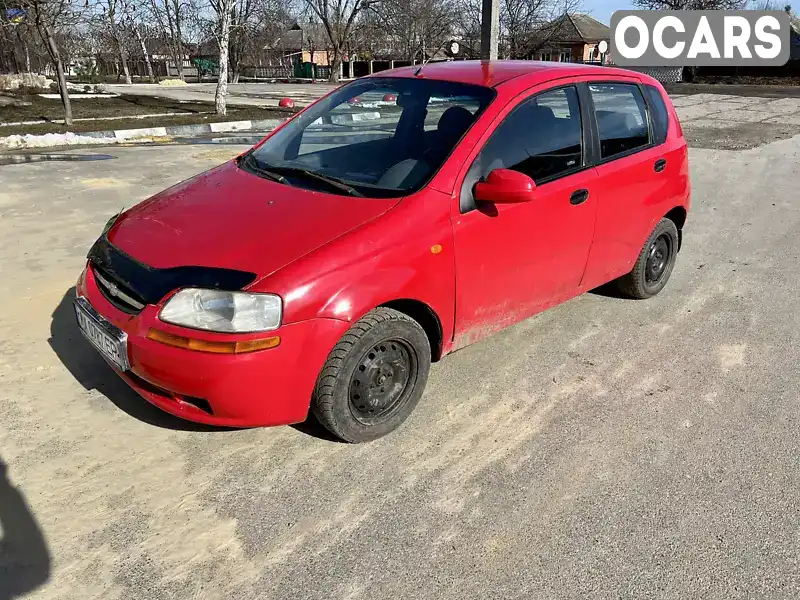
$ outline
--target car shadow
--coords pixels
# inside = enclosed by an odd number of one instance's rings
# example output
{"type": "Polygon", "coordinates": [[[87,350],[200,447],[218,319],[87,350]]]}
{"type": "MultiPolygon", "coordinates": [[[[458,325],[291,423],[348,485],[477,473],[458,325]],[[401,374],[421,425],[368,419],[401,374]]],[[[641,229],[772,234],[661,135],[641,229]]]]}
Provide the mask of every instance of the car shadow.
{"type": "Polygon", "coordinates": [[[306,420],[306,421],[290,425],[291,428],[305,435],[328,442],[345,444],[348,443],[340,439],[327,430],[316,418],[310,411],[306,420]]]}
{"type": "Polygon", "coordinates": [[[614,282],[610,282],[588,291],[588,293],[595,295],[611,298],[626,300],[629,299],[619,291],[619,289],[614,282]]]}
{"type": "Polygon", "coordinates": [[[0,456],[0,529],[2,533],[0,540],[0,600],[10,600],[21,597],[36,589],[48,581],[51,571],[51,558],[44,535],[35,518],[22,492],[9,482],[6,475],[6,464],[0,456]]]}
{"type": "Polygon", "coordinates": [[[177,418],[152,405],[130,388],[113,370],[81,334],[77,326],[73,305],[76,289],[72,287],[64,295],[59,304],[52,313],[49,344],[62,363],[77,381],[87,390],[96,390],[121,410],[134,418],[151,425],[174,430],[197,431],[231,431],[231,428],[217,427],[194,423],[177,418]]]}
{"type": "MultiPolygon", "coordinates": [[[[64,295],[52,314],[49,344],[62,363],[76,380],[87,390],[96,390],[125,413],[145,423],[167,429],[183,431],[214,432],[236,431],[238,429],[199,424],[177,418],[152,405],[130,388],[113,370],[81,334],[77,326],[73,305],[76,290],[72,286],[64,295]]],[[[339,441],[310,415],[305,422],[290,426],[302,434],[328,441],[339,441]]]]}

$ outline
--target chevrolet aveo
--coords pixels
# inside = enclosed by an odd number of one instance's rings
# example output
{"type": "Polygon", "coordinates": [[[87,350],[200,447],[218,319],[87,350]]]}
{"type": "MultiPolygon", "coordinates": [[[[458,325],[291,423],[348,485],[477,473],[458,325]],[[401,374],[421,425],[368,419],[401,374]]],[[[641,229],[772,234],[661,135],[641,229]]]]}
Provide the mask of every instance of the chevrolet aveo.
{"type": "Polygon", "coordinates": [[[345,84],[300,113],[240,157],[179,184],[112,218],[91,250],[77,286],[76,313],[80,329],[115,370],[145,399],[173,415],[198,422],[239,427],[287,424],[306,420],[309,409],[326,428],[349,443],[375,439],[397,428],[413,410],[423,392],[432,362],[489,334],[612,280],[630,298],[649,298],[664,288],[674,267],[691,198],[686,144],[673,106],[658,81],[631,71],[555,63],[460,61],[393,70],[345,84]]]}

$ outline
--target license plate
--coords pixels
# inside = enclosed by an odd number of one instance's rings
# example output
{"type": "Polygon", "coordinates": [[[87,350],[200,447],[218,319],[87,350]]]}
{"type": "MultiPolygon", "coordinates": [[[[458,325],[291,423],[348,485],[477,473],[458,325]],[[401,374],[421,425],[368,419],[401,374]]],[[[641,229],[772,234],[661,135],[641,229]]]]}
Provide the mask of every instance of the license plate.
{"type": "Polygon", "coordinates": [[[127,334],[109,322],[97,313],[83,297],[77,297],[74,306],[79,329],[86,338],[98,351],[104,357],[121,370],[126,372],[130,368],[127,351],[127,334]]]}

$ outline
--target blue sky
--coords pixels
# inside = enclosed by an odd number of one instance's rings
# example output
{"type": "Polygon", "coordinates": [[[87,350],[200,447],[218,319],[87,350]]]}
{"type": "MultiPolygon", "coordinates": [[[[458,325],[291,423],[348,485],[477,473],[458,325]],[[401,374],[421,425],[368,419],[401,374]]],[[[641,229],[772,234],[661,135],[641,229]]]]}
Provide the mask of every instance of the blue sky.
{"type": "Polygon", "coordinates": [[[618,10],[624,10],[634,8],[631,0],[583,0],[582,8],[578,11],[590,14],[591,16],[609,26],[612,13],[618,10]]]}

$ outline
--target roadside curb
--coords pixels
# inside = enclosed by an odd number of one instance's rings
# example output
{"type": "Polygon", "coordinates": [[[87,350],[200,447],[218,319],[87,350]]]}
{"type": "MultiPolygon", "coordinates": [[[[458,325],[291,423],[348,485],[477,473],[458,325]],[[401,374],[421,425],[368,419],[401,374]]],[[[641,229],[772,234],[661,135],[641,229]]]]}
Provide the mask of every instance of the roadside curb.
{"type": "Polygon", "coordinates": [[[220,133],[246,131],[271,131],[284,122],[286,119],[266,119],[262,120],[232,121],[187,125],[87,132],[33,135],[29,134],[0,137],[0,150],[9,150],[43,148],[84,145],[99,145],[136,142],[147,142],[157,139],[194,136],[210,133],[220,133]]]}

